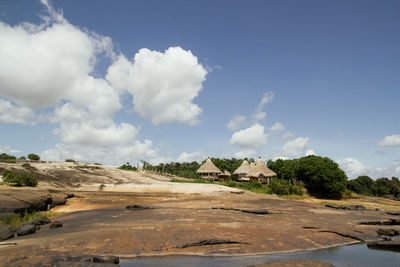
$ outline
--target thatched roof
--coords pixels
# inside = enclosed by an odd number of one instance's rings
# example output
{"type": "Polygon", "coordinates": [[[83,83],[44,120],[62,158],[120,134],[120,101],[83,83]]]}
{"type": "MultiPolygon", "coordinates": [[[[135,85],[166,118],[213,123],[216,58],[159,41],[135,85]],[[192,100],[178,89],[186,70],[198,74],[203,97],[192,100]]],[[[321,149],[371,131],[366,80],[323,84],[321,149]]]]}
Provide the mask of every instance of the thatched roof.
{"type": "Polygon", "coordinates": [[[231,173],[229,171],[225,170],[224,173],[225,176],[231,176],[231,173]]]}
{"type": "Polygon", "coordinates": [[[200,174],[203,173],[208,174],[206,173],[213,174],[219,174],[223,173],[212,163],[212,161],[208,158],[204,164],[200,166],[200,168],[195,172],[200,174]]]}
{"type": "Polygon", "coordinates": [[[244,160],[240,166],[232,173],[237,175],[241,174],[247,174],[249,170],[250,167],[248,161],[246,160],[244,160]]]}
{"type": "Polygon", "coordinates": [[[259,158],[256,165],[251,166],[249,171],[247,175],[249,177],[257,177],[257,178],[261,175],[263,175],[265,177],[271,177],[276,176],[276,173],[271,170],[267,167],[266,166],[263,161],[259,158]]]}

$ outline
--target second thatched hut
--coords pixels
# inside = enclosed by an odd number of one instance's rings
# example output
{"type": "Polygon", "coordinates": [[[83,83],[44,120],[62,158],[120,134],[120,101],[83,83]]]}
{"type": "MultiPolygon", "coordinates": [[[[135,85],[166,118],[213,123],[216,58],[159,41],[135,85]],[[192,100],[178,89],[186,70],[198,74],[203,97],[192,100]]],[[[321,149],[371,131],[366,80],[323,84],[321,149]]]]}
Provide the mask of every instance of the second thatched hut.
{"type": "Polygon", "coordinates": [[[196,172],[196,173],[200,174],[200,178],[202,179],[209,180],[214,180],[218,179],[218,176],[223,173],[214,165],[210,159],[209,157],[200,167],[196,172]]]}
{"type": "Polygon", "coordinates": [[[256,165],[252,166],[246,176],[251,180],[249,181],[257,181],[260,183],[269,183],[272,178],[276,176],[276,173],[269,169],[260,158],[257,161],[256,165]]]}

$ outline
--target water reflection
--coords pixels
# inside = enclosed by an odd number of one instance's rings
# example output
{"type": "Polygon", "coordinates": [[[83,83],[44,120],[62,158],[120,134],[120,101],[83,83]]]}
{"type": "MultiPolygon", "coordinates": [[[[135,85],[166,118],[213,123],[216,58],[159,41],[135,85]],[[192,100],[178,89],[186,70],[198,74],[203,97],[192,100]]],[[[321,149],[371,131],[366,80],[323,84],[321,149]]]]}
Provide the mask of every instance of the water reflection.
{"type": "Polygon", "coordinates": [[[188,256],[145,257],[126,260],[121,260],[120,267],[143,266],[161,266],[165,267],[174,266],[191,266],[195,267],[199,266],[246,266],[265,263],[273,261],[288,259],[311,259],[333,263],[337,267],[365,266],[376,267],[374,266],[385,267],[400,266],[400,252],[368,249],[365,243],[356,245],[346,246],[334,248],[317,250],[305,252],[256,256],[226,257],[210,257],[188,256]]]}

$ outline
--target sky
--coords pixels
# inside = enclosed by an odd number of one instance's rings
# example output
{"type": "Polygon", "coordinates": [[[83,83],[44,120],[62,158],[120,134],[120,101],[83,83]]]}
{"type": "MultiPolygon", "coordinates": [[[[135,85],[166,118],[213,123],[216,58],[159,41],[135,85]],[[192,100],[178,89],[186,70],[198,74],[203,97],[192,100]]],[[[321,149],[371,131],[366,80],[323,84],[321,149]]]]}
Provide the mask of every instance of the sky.
{"type": "Polygon", "coordinates": [[[331,158],[337,162],[350,178],[368,174],[371,178],[400,176],[400,1],[338,0],[215,1],[173,0],[169,1],[41,0],[1,0],[0,5],[0,152],[19,156],[35,153],[45,160],[63,160],[70,158],[84,162],[95,162],[112,165],[145,160],[153,163],[177,161],[185,162],[200,161],[207,157],[283,159],[315,155],[331,158]]]}

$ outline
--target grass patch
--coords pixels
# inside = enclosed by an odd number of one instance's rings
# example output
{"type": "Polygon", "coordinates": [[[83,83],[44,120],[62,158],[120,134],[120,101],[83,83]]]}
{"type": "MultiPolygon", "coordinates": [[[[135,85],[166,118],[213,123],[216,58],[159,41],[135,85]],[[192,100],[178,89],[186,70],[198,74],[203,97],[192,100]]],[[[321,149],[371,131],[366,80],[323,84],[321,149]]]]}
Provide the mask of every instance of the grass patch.
{"type": "Polygon", "coordinates": [[[210,180],[196,179],[186,180],[174,179],[173,179],[169,182],[184,183],[201,183],[214,184],[214,182],[210,180]]]}
{"type": "Polygon", "coordinates": [[[52,217],[57,216],[62,214],[64,214],[60,212],[42,211],[36,211],[28,212],[26,209],[25,211],[22,215],[20,214],[15,213],[11,214],[8,214],[3,217],[2,216],[1,223],[4,225],[15,227],[19,227],[18,226],[36,219],[44,216],[48,217],[52,217]]]}
{"type": "Polygon", "coordinates": [[[258,183],[259,182],[250,182],[252,183],[242,182],[229,181],[227,182],[221,182],[220,184],[225,186],[242,189],[258,193],[266,194],[270,194],[271,192],[267,185],[258,183]]]}
{"type": "Polygon", "coordinates": [[[282,197],[287,199],[296,200],[302,200],[307,199],[307,196],[303,195],[298,195],[293,194],[289,195],[279,195],[282,197]]]}
{"type": "Polygon", "coordinates": [[[79,169],[102,169],[98,166],[94,166],[84,165],[80,165],[78,166],[74,166],[74,168],[79,169]]]}

